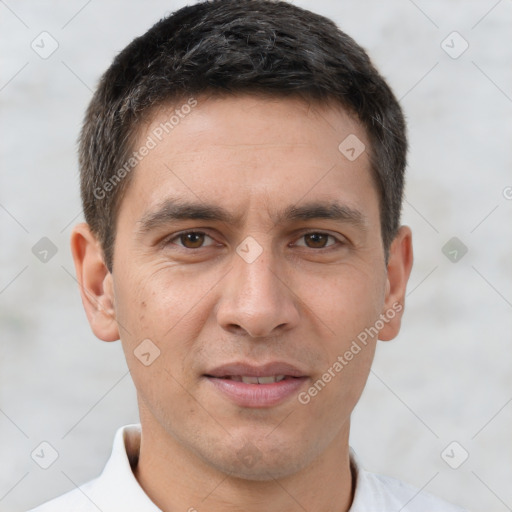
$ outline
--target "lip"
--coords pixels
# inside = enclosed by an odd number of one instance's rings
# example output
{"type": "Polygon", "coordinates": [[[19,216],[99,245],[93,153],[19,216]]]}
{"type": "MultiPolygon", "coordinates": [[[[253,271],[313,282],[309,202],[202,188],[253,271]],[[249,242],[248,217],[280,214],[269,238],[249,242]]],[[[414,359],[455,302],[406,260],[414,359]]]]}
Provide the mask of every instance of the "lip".
{"type": "Polygon", "coordinates": [[[284,362],[273,362],[263,365],[256,365],[244,363],[233,363],[220,366],[205,373],[204,377],[217,391],[240,407],[255,408],[266,408],[278,405],[292,396],[296,395],[308,377],[304,372],[294,366],[284,362]],[[278,382],[263,384],[253,384],[232,380],[228,377],[236,376],[263,377],[285,375],[285,379],[278,382]]]}
{"type": "Polygon", "coordinates": [[[262,377],[274,375],[284,375],[292,377],[307,377],[306,373],[302,371],[297,367],[285,362],[271,362],[266,364],[260,365],[238,362],[234,362],[220,366],[206,372],[205,375],[219,378],[229,376],[234,376],[241,375],[255,377],[262,377]]]}

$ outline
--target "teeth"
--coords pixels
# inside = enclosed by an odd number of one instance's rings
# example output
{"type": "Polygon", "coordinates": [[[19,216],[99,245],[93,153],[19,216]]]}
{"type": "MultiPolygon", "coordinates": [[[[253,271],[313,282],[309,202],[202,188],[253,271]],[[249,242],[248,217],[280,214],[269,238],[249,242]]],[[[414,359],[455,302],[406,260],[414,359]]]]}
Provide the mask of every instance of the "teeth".
{"type": "Polygon", "coordinates": [[[252,384],[258,384],[258,377],[256,377],[242,376],[241,379],[243,383],[252,384]]]}
{"type": "Polygon", "coordinates": [[[240,381],[244,383],[251,384],[269,384],[281,381],[285,379],[285,375],[276,375],[278,376],[255,377],[251,376],[231,377],[233,381],[234,380],[240,381]]]}
{"type": "Polygon", "coordinates": [[[276,381],[276,377],[274,376],[269,376],[265,377],[262,377],[258,378],[258,382],[261,384],[266,384],[275,383],[276,381]]]}

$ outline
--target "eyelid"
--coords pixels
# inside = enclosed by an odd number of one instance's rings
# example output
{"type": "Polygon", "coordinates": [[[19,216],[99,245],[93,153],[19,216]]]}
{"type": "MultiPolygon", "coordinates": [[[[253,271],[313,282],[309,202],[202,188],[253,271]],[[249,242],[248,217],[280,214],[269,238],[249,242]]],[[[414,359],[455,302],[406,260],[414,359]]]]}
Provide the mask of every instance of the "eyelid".
{"type": "MultiPolygon", "coordinates": [[[[316,229],[311,229],[306,231],[300,232],[300,234],[296,240],[300,240],[307,235],[312,234],[318,234],[325,235],[334,239],[336,243],[329,245],[324,248],[310,248],[305,245],[301,245],[300,247],[306,247],[307,249],[311,249],[319,252],[323,250],[328,250],[338,245],[346,245],[348,242],[345,237],[335,235],[327,231],[315,230],[316,229]]],[[[296,242],[293,242],[293,245],[296,245],[296,242]]]]}
{"type": "Polygon", "coordinates": [[[184,230],[173,234],[167,237],[163,240],[163,244],[166,245],[173,244],[179,247],[188,251],[192,251],[215,245],[215,239],[208,232],[203,229],[187,229],[189,230],[184,230]],[[175,240],[189,233],[202,234],[211,239],[214,243],[208,245],[204,245],[198,248],[194,249],[188,248],[184,246],[174,242],[175,240]]]}

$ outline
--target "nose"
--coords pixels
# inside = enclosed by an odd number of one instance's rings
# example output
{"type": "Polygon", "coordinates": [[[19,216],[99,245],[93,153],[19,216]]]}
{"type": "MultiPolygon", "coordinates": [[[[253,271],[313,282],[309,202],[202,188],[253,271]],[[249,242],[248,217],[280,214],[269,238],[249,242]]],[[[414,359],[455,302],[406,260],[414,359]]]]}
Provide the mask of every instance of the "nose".
{"type": "Polygon", "coordinates": [[[234,255],[234,267],[227,275],[222,287],[222,294],[216,311],[218,324],[224,329],[232,334],[245,335],[255,338],[271,337],[293,328],[297,325],[299,320],[298,299],[284,277],[279,276],[278,264],[272,256],[270,250],[265,250],[256,260],[249,263],[237,255],[234,255]]]}

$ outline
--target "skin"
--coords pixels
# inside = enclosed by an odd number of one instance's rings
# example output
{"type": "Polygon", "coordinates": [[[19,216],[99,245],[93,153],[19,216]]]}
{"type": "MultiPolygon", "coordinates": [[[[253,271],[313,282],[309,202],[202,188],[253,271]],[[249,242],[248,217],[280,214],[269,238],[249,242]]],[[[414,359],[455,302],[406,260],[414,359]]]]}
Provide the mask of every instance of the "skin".
{"type": "MultiPolygon", "coordinates": [[[[104,264],[100,245],[85,223],[74,227],[71,245],[85,310],[94,335],[105,341],[121,340],[137,391],[142,429],[140,456],[134,474],[147,494],[162,510],[255,511],[348,511],[353,498],[353,479],[350,471],[348,447],[350,416],[367,381],[377,340],[376,336],[305,406],[294,396],[273,407],[251,408],[236,405],[213,387],[203,375],[219,365],[238,360],[258,364],[283,360],[301,369],[308,377],[300,391],[307,391],[367,327],[398,303],[402,304],[412,264],[411,229],[402,225],[393,243],[386,264],[380,228],[378,195],[366,152],[350,162],[337,147],[351,133],[370,148],[363,126],[336,104],[308,104],[302,100],[243,95],[218,98],[199,97],[197,106],[138,164],[119,210],[112,274],[104,264]],[[142,221],[168,198],[221,206],[237,218],[237,222],[196,219],[170,220],[141,233],[142,221]],[[277,218],[286,207],[335,202],[360,213],[360,222],[321,218],[290,220],[277,218]],[[147,338],[160,349],[160,355],[147,367],[134,356],[134,349],[147,338]],[[237,254],[237,246],[250,235],[263,251],[251,264],[237,254]],[[209,235],[189,238],[178,235],[189,228],[209,235]],[[331,236],[309,236],[305,232],[331,236]]],[[[140,132],[140,144],[173,113],[175,105],[159,108],[140,132]]],[[[398,334],[403,308],[381,328],[378,339],[389,340],[398,334]]]]}

